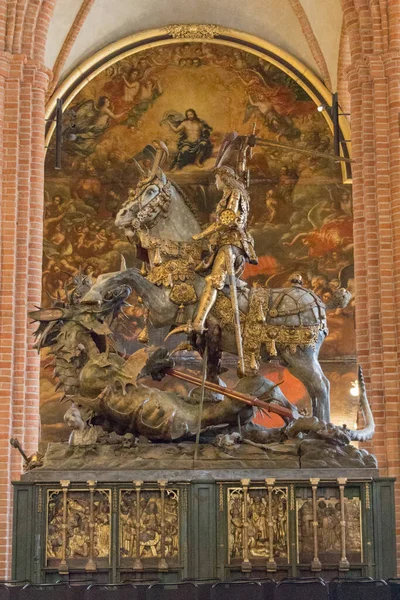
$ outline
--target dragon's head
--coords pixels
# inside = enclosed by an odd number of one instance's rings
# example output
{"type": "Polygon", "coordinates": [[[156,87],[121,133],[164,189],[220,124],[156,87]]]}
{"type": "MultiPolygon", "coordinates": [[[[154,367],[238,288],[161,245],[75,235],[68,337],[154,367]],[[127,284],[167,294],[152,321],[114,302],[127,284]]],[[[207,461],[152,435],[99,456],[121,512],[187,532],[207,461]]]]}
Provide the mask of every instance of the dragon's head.
{"type": "Polygon", "coordinates": [[[110,326],[112,322],[116,317],[132,291],[130,287],[124,283],[105,289],[101,295],[93,291],[99,283],[100,279],[105,280],[115,274],[100,275],[94,284],[90,281],[79,282],[70,293],[66,289],[66,298],[64,302],[60,299],[53,301],[53,305],[49,308],[39,308],[28,313],[30,318],[39,324],[35,334],[36,340],[34,346],[39,352],[41,348],[52,346],[57,343],[59,335],[64,324],[68,322],[74,322],[91,333],[97,339],[111,333],[110,326]]]}

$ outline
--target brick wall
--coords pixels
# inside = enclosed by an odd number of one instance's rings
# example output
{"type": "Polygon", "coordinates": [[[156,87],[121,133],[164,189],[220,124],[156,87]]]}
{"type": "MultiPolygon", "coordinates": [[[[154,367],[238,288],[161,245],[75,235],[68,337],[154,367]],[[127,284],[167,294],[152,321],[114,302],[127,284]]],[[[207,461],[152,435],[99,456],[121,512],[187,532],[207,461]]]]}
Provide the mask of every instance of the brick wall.
{"type": "MultiPolygon", "coordinates": [[[[364,368],[369,395],[377,425],[377,431],[368,449],[376,454],[382,475],[400,477],[400,433],[399,396],[400,369],[399,356],[400,304],[398,300],[400,291],[400,139],[399,125],[400,103],[400,7],[398,0],[383,0],[378,3],[367,0],[342,0],[344,23],[350,46],[350,60],[347,69],[348,90],[350,97],[353,158],[356,162],[353,166],[354,241],[355,245],[357,350],[359,362],[364,368]]],[[[396,499],[398,552],[400,560],[400,482],[398,482],[396,499]]]]}
{"type": "Polygon", "coordinates": [[[9,444],[10,437],[17,436],[29,454],[37,449],[39,393],[38,381],[39,361],[31,347],[31,331],[27,319],[27,307],[40,303],[42,238],[44,138],[44,106],[49,74],[43,65],[46,36],[55,0],[19,0],[15,2],[0,0],[0,194],[0,378],[0,577],[10,573],[12,503],[10,481],[18,478],[21,471],[21,459],[9,444]]]}

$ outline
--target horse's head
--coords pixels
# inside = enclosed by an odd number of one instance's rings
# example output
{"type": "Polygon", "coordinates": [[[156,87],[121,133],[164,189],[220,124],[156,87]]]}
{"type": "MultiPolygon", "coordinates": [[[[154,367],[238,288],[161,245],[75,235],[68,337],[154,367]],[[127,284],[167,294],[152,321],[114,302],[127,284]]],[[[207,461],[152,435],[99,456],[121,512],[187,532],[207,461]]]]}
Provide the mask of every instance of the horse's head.
{"type": "Polygon", "coordinates": [[[116,217],[115,223],[117,227],[123,229],[125,234],[129,239],[133,239],[136,233],[141,229],[150,229],[157,223],[160,218],[168,213],[169,207],[171,200],[171,185],[161,167],[168,155],[168,150],[166,146],[162,141],[152,143],[156,148],[154,162],[150,174],[146,175],[139,165],[141,176],[135,190],[131,190],[127,199],[122,206],[116,217]]]}

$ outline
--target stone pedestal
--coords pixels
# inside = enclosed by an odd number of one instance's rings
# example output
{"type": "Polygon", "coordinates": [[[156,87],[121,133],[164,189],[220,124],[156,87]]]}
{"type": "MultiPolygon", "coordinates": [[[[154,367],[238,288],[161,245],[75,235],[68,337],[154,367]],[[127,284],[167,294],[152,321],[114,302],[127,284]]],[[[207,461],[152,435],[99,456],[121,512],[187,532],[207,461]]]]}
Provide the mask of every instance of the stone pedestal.
{"type": "Polygon", "coordinates": [[[352,576],[392,577],[396,575],[393,479],[380,479],[377,469],[270,469],[266,462],[250,468],[243,459],[243,466],[229,465],[229,455],[224,459],[184,468],[178,460],[174,469],[143,459],[141,469],[33,470],[14,483],[15,496],[13,578],[46,581],[81,577],[90,568],[90,578],[100,581],[159,578],[166,581],[194,578],[262,577],[274,570],[274,578],[319,575],[327,579],[338,576],[346,559],[349,566],[347,573],[352,576]]]}

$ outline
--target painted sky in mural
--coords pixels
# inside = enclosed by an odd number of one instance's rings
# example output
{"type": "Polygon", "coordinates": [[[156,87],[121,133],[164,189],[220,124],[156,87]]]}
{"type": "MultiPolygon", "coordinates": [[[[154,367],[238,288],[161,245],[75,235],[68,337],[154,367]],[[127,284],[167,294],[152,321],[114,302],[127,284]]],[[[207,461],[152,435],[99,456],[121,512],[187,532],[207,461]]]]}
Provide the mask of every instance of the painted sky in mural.
{"type": "MultiPolygon", "coordinates": [[[[94,276],[119,269],[122,253],[129,267],[142,265],[135,249],[114,225],[115,215],[138,180],[137,162],[145,170],[151,166],[152,157],[146,147],[152,140],[161,139],[169,148],[169,163],[163,166],[166,174],[183,189],[205,226],[219,198],[211,173],[221,141],[227,132],[249,133],[254,123],[259,137],[291,147],[291,151],[271,146],[267,148],[256,147],[251,164],[251,214],[249,222],[259,258],[258,266],[247,265],[244,276],[253,286],[283,287],[293,272],[301,273],[306,285],[327,301],[338,286],[344,285],[354,292],[351,188],[343,184],[340,166],[333,160],[300,153],[301,149],[332,153],[332,136],[324,116],[297,83],[277,67],[250,53],[216,43],[177,43],[142,51],[116,62],[88,83],[73,100],[64,113],[62,171],[54,170],[54,138],[47,153],[46,170],[43,269],[43,305],[49,305],[51,297],[65,297],[65,289],[72,276],[81,271],[94,276]]],[[[349,384],[354,376],[354,298],[347,309],[327,312],[330,334],[322,349],[321,358],[327,361],[327,375],[334,381],[339,371],[349,384]],[[342,364],[331,367],[339,358],[342,364]]],[[[57,394],[49,371],[42,369],[41,393],[44,436],[55,439],[62,428],[57,394]]],[[[128,318],[115,323],[115,335],[121,348],[129,354],[135,349],[143,321],[142,307],[136,301],[125,311],[128,318]]],[[[304,402],[304,390],[294,381],[284,390],[293,401],[304,402]]],[[[287,371],[276,365],[265,366],[265,372],[291,381],[287,371]]],[[[332,398],[333,415],[352,415],[340,403],[339,399],[332,398]]],[[[166,332],[153,332],[153,341],[160,343],[166,332]]],[[[47,366],[48,358],[43,354],[42,367],[47,366]]]]}

